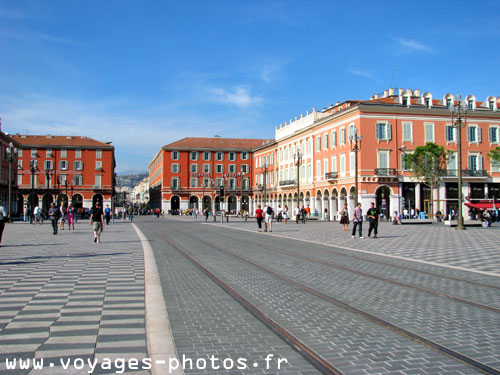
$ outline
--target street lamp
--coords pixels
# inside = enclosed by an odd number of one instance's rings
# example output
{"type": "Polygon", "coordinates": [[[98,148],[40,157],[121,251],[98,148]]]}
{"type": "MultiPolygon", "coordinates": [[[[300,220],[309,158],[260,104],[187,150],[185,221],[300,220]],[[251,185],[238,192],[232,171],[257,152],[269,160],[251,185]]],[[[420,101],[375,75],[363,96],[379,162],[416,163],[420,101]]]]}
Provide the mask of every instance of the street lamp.
{"type": "Polygon", "coordinates": [[[34,196],[34,175],[38,169],[38,160],[36,160],[33,156],[30,162],[31,182],[31,195],[29,213],[30,219],[30,223],[34,222],[33,221],[33,217],[32,212],[33,214],[34,196]]]}
{"type": "Polygon", "coordinates": [[[354,142],[354,145],[352,149],[355,153],[355,196],[354,203],[356,207],[358,203],[358,153],[360,150],[360,141],[362,140],[362,136],[358,134],[358,130],[355,126],[353,129],[353,134],[349,135],[349,139],[351,143],[354,142]]]}
{"type": "Polygon", "coordinates": [[[294,161],[294,165],[296,165],[297,169],[297,204],[300,208],[299,198],[300,200],[300,166],[302,162],[303,153],[299,151],[301,150],[300,149],[297,145],[297,149],[296,151],[293,155],[294,161]]]}
{"type": "Polygon", "coordinates": [[[264,162],[263,167],[264,168],[263,183],[264,202],[264,205],[267,205],[267,178],[268,166],[267,162],[264,162]]]}
{"type": "Polygon", "coordinates": [[[16,158],[18,151],[18,149],[14,147],[13,142],[10,142],[6,150],[8,156],[9,166],[8,188],[8,221],[11,222],[11,209],[12,203],[11,205],[12,197],[12,165],[16,158]]]}
{"type": "Polygon", "coordinates": [[[239,176],[241,177],[240,194],[240,215],[243,219],[243,184],[245,173],[243,172],[238,172],[237,176],[239,176]]]}
{"type": "Polygon", "coordinates": [[[449,109],[451,113],[451,122],[453,127],[457,129],[458,156],[458,212],[457,223],[456,230],[466,230],[463,220],[462,197],[462,141],[461,132],[462,128],[466,126],[467,116],[467,108],[466,103],[461,101],[461,97],[460,94],[457,94],[457,100],[456,104],[452,104],[449,109]]]}

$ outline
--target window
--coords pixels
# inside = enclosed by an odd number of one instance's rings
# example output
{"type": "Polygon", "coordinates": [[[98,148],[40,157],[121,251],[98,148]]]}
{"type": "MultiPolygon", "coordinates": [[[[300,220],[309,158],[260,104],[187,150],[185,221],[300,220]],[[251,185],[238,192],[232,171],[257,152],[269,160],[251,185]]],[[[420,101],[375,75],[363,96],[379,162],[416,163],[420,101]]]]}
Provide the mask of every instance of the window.
{"type": "Polygon", "coordinates": [[[20,147],[18,150],[18,157],[22,157],[22,150],[20,147]]]}
{"type": "Polygon", "coordinates": [[[211,153],[209,152],[203,152],[203,160],[207,161],[211,160],[211,153]]]}
{"type": "Polygon", "coordinates": [[[23,175],[21,174],[20,174],[16,177],[18,178],[17,183],[18,186],[21,186],[23,184],[22,179],[23,175]]]}
{"type": "Polygon", "coordinates": [[[37,156],[37,151],[36,149],[32,149],[31,152],[31,158],[36,158],[37,156]]]}
{"type": "Polygon", "coordinates": [[[102,176],[100,175],[95,175],[95,182],[94,186],[98,188],[102,187],[101,186],[101,182],[102,176]]]}
{"type": "Polygon", "coordinates": [[[20,169],[21,171],[22,167],[22,160],[19,160],[18,158],[18,169],[20,169]]]}
{"type": "Polygon", "coordinates": [[[224,159],[224,153],[222,152],[217,152],[216,155],[216,160],[219,161],[223,161],[224,159]]]}
{"type": "Polygon", "coordinates": [[[224,182],[224,179],[222,178],[216,178],[216,187],[220,187],[223,186],[224,182]]]}
{"type": "Polygon", "coordinates": [[[319,152],[321,149],[321,139],[318,135],[318,137],[316,137],[315,150],[317,152],[319,152]]]}
{"type": "Polygon", "coordinates": [[[405,96],[402,98],[402,102],[403,106],[407,107],[409,105],[409,101],[407,96],[405,96]]]}
{"type": "Polygon", "coordinates": [[[180,188],[180,179],[176,177],[171,179],[171,190],[179,190],[180,188]]]}
{"type": "Polygon", "coordinates": [[[383,169],[388,169],[389,167],[389,151],[384,150],[382,151],[379,150],[378,153],[378,168],[383,169]]]}
{"type": "Polygon", "coordinates": [[[453,176],[457,176],[457,153],[455,152],[451,152],[449,155],[448,159],[448,163],[447,168],[449,172],[448,171],[448,175],[453,176]]]}
{"type": "Polygon", "coordinates": [[[59,169],[62,170],[67,170],[69,168],[68,163],[69,162],[65,160],[61,160],[60,162],[59,160],[59,169]]]}
{"type": "Polygon", "coordinates": [[[224,173],[224,165],[222,164],[217,164],[216,167],[216,173],[224,173]]]}
{"type": "Polygon", "coordinates": [[[391,124],[386,122],[380,122],[376,124],[376,139],[379,140],[387,140],[387,141],[391,140],[392,136],[391,131],[391,124]]]}
{"type": "Polygon", "coordinates": [[[476,125],[469,125],[471,126],[467,126],[467,138],[468,142],[473,143],[480,143],[481,141],[481,128],[476,125]]]}
{"type": "Polygon", "coordinates": [[[65,149],[61,149],[60,156],[62,158],[66,158],[67,156],[67,150],[65,149]]]}
{"type": "Polygon", "coordinates": [[[427,108],[431,108],[431,102],[430,98],[425,98],[425,105],[427,108]]]}
{"type": "Polygon", "coordinates": [[[81,149],[76,149],[75,152],[75,158],[81,158],[81,149]]]}
{"type": "Polygon", "coordinates": [[[337,172],[337,163],[336,156],[333,156],[332,159],[332,172],[337,172]]]}
{"type": "Polygon", "coordinates": [[[194,151],[190,152],[190,160],[198,160],[198,153],[197,151],[194,151]]]}
{"type": "Polygon", "coordinates": [[[66,185],[67,179],[67,175],[60,175],[59,178],[60,185],[66,185]]]}
{"type": "Polygon", "coordinates": [[[336,131],[332,131],[330,137],[330,143],[331,147],[336,147],[337,139],[337,135],[336,131]]]}
{"type": "Polygon", "coordinates": [[[198,178],[191,178],[190,181],[190,187],[194,187],[194,188],[198,187],[198,178]]]}
{"type": "Polygon", "coordinates": [[[242,164],[241,167],[241,172],[245,173],[249,173],[249,165],[247,164],[242,164]]]}
{"type": "Polygon", "coordinates": [[[495,101],[493,100],[492,99],[489,103],[489,109],[493,111],[494,109],[495,111],[495,101]]]}
{"type": "Polygon", "coordinates": [[[352,140],[355,134],[355,126],[354,124],[350,124],[348,128],[347,135],[347,139],[350,141],[348,142],[352,142],[352,140]]]}
{"type": "Polygon", "coordinates": [[[272,154],[270,154],[270,165],[274,165],[274,153],[272,154]]]}
{"type": "Polygon", "coordinates": [[[489,129],[489,142],[492,143],[499,143],[499,138],[500,140],[499,133],[499,126],[490,126],[489,129]]]}
{"type": "Polygon", "coordinates": [[[339,131],[339,145],[344,145],[346,141],[345,134],[345,128],[341,128],[339,131]]]}
{"type": "Polygon", "coordinates": [[[316,176],[317,180],[320,180],[321,178],[321,162],[322,161],[318,160],[316,162],[316,176]]]}
{"type": "Polygon", "coordinates": [[[355,152],[350,152],[350,174],[353,175],[355,174],[355,152]]]}
{"type": "Polygon", "coordinates": [[[179,160],[180,158],[180,153],[177,151],[172,151],[171,154],[171,159],[174,160],[179,160]]]}
{"type": "Polygon", "coordinates": [[[45,160],[44,163],[44,169],[47,170],[53,170],[53,161],[51,160],[45,160]]]}
{"type": "Polygon", "coordinates": [[[180,164],[176,163],[172,163],[174,164],[171,164],[171,172],[174,173],[179,173],[180,171],[180,164]]]}
{"type": "Polygon", "coordinates": [[[324,134],[323,137],[323,148],[324,150],[328,149],[328,134],[324,134]]]}
{"type": "Polygon", "coordinates": [[[83,185],[83,176],[81,175],[74,175],[73,178],[73,185],[79,186],[83,185]]]}
{"type": "Polygon", "coordinates": [[[468,103],[468,108],[469,110],[473,110],[474,108],[474,102],[473,100],[469,100],[468,103]]]}
{"type": "Polygon", "coordinates": [[[236,179],[234,178],[230,178],[228,181],[228,189],[231,190],[236,190],[237,186],[236,179]]]}
{"type": "Polygon", "coordinates": [[[446,99],[446,106],[447,108],[451,108],[452,104],[452,102],[451,98],[447,98],[449,99],[446,99]]]}
{"type": "Polygon", "coordinates": [[[342,177],[345,177],[346,167],[346,165],[345,154],[341,154],[340,157],[340,172],[342,177]]]}
{"type": "Polygon", "coordinates": [[[434,142],[434,123],[424,123],[425,131],[425,142],[434,142]]]}
{"type": "Polygon", "coordinates": [[[209,187],[210,187],[210,178],[203,178],[202,186],[206,188],[209,187]]]}
{"type": "Polygon", "coordinates": [[[236,165],[234,164],[230,164],[228,167],[228,173],[236,173],[236,165]]]}
{"type": "Polygon", "coordinates": [[[413,142],[413,136],[412,127],[412,123],[410,122],[403,122],[403,142],[413,142]]]}
{"type": "Polygon", "coordinates": [[[101,171],[102,171],[103,167],[102,169],[102,161],[98,160],[97,162],[96,160],[96,170],[101,171]]]}
{"type": "Polygon", "coordinates": [[[248,190],[249,188],[249,178],[243,178],[243,190],[248,190]]]}
{"type": "Polygon", "coordinates": [[[83,170],[83,161],[75,161],[74,164],[74,170],[83,170]]]}
{"type": "Polygon", "coordinates": [[[232,161],[236,161],[237,156],[235,155],[237,155],[236,152],[229,152],[228,155],[228,160],[232,161]]]}
{"type": "Polygon", "coordinates": [[[241,152],[241,159],[244,160],[248,160],[249,158],[249,153],[247,152],[241,152]]]}
{"type": "Polygon", "coordinates": [[[203,173],[210,173],[211,171],[211,165],[209,164],[203,164],[203,173]]]}
{"type": "Polygon", "coordinates": [[[190,167],[190,172],[193,173],[198,173],[198,164],[191,164],[190,167]]]}
{"type": "Polygon", "coordinates": [[[445,128],[445,138],[446,142],[455,142],[457,141],[456,136],[456,128],[455,128],[451,125],[446,125],[445,128]]]}
{"type": "Polygon", "coordinates": [[[101,159],[102,157],[102,151],[101,149],[97,149],[96,152],[96,159],[101,159]]]}
{"type": "Polygon", "coordinates": [[[328,160],[326,157],[323,162],[324,164],[324,174],[328,173],[328,160]]]}
{"type": "Polygon", "coordinates": [[[48,158],[52,158],[53,156],[52,149],[48,148],[47,150],[46,148],[46,157],[48,158]]]}
{"type": "Polygon", "coordinates": [[[482,159],[480,155],[476,154],[469,154],[468,157],[468,169],[471,170],[481,170],[482,168],[482,159]]]}

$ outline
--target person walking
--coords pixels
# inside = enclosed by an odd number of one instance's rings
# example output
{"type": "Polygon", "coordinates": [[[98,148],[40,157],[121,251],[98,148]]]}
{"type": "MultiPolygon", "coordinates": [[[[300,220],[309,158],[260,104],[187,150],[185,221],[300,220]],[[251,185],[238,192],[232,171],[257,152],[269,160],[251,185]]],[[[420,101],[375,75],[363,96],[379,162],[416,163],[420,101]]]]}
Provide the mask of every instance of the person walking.
{"type": "Polygon", "coordinates": [[[104,211],[106,223],[106,225],[109,225],[111,218],[111,210],[109,206],[110,205],[107,205],[104,211]]]}
{"type": "Polygon", "coordinates": [[[340,213],[340,224],[343,225],[343,230],[344,232],[348,231],[349,220],[348,207],[347,203],[344,203],[344,206],[341,212],[340,213]]]}
{"type": "Polygon", "coordinates": [[[369,237],[371,236],[372,229],[374,233],[374,238],[379,238],[377,237],[378,231],[378,223],[380,220],[379,210],[375,207],[375,203],[373,202],[372,202],[370,207],[367,212],[367,215],[369,222],[368,238],[369,237]]]}
{"type": "Polygon", "coordinates": [[[89,224],[93,226],[94,242],[99,243],[100,243],[100,238],[102,231],[103,224],[104,218],[104,213],[101,207],[100,208],[100,203],[96,203],[96,205],[92,210],[90,215],[89,224]]]}
{"type": "Polygon", "coordinates": [[[60,224],[59,228],[60,230],[64,230],[64,224],[67,220],[67,208],[65,203],[62,203],[60,207],[60,224]]]}
{"type": "Polygon", "coordinates": [[[363,219],[362,214],[361,203],[358,203],[353,213],[353,223],[352,238],[356,237],[355,236],[356,228],[359,227],[359,238],[361,239],[365,238],[362,235],[362,225],[363,219]]]}
{"type": "Polygon", "coordinates": [[[289,206],[285,205],[283,211],[283,215],[284,223],[287,224],[288,218],[288,207],[289,206]]]}
{"type": "Polygon", "coordinates": [[[306,223],[307,213],[306,207],[305,209],[304,206],[301,208],[301,217],[302,223],[306,223]]]}
{"type": "Polygon", "coordinates": [[[1,247],[1,242],[4,229],[5,225],[6,217],[8,215],[6,215],[4,207],[0,205],[0,245],[1,247]]]}
{"type": "Polygon", "coordinates": [[[296,219],[296,223],[298,224],[300,219],[301,211],[300,207],[299,206],[298,204],[296,208],[295,207],[295,212],[294,212],[296,219]]]}
{"type": "Polygon", "coordinates": [[[257,221],[258,229],[258,231],[261,232],[262,230],[262,225],[263,215],[264,211],[261,209],[261,205],[259,204],[255,212],[255,216],[257,221]]]}
{"type": "Polygon", "coordinates": [[[268,204],[265,210],[265,230],[263,231],[267,232],[269,226],[269,231],[272,232],[272,221],[274,212],[272,206],[269,204],[268,204]]]}
{"type": "Polygon", "coordinates": [[[133,207],[131,206],[129,206],[127,210],[128,214],[128,218],[129,222],[132,222],[133,220],[133,207]]]}
{"type": "Polygon", "coordinates": [[[75,223],[75,211],[72,205],[68,209],[68,215],[67,213],[68,223],[68,230],[71,230],[71,227],[74,231],[75,229],[74,225],[75,223]]]}
{"type": "Polygon", "coordinates": [[[53,202],[50,207],[48,212],[49,218],[51,222],[53,230],[53,234],[56,235],[58,234],[58,220],[60,212],[55,203],[53,202]]]}

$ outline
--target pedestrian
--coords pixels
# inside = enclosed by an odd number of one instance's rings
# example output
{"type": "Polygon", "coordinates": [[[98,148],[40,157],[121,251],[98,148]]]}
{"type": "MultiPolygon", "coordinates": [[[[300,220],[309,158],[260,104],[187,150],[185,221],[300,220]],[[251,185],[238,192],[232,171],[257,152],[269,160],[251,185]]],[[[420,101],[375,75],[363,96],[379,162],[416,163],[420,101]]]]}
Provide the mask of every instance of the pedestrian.
{"type": "Polygon", "coordinates": [[[289,206],[285,205],[283,211],[283,213],[284,223],[287,224],[288,218],[288,207],[289,206]]]}
{"type": "Polygon", "coordinates": [[[106,223],[106,225],[109,225],[111,217],[111,210],[109,206],[110,205],[106,205],[106,207],[104,211],[106,223]]]}
{"type": "Polygon", "coordinates": [[[38,204],[37,204],[34,210],[35,222],[36,223],[42,224],[43,222],[41,215],[41,210],[38,204]]]}
{"type": "Polygon", "coordinates": [[[352,238],[356,237],[355,236],[356,228],[359,227],[359,238],[361,239],[365,238],[362,235],[362,225],[363,219],[362,214],[361,203],[358,203],[356,207],[353,212],[353,223],[352,238]]]}
{"type": "Polygon", "coordinates": [[[265,210],[265,230],[264,230],[266,233],[269,226],[269,232],[272,232],[272,225],[273,213],[274,213],[273,209],[270,204],[268,204],[265,210]]]}
{"type": "Polygon", "coordinates": [[[100,203],[96,203],[95,207],[91,210],[90,218],[89,220],[89,224],[93,226],[94,242],[99,243],[100,243],[100,238],[102,231],[103,224],[104,218],[104,213],[101,207],[100,208],[100,203]]]}
{"type": "Polygon", "coordinates": [[[295,212],[294,212],[296,219],[296,223],[298,224],[300,219],[301,211],[300,207],[299,206],[298,204],[296,208],[295,207],[295,212]]]}
{"type": "Polygon", "coordinates": [[[206,221],[208,221],[209,215],[210,213],[207,207],[204,209],[205,222],[206,221]]]}
{"type": "Polygon", "coordinates": [[[305,209],[305,214],[303,220],[303,222],[305,222],[305,218],[309,218],[310,216],[310,214],[311,210],[309,205],[307,205],[307,207],[305,209]]]}
{"type": "Polygon", "coordinates": [[[307,213],[307,209],[303,207],[301,209],[301,217],[302,223],[305,223],[306,221],[307,213]]]}
{"type": "Polygon", "coordinates": [[[60,212],[55,203],[53,202],[50,207],[48,212],[49,218],[51,222],[53,230],[53,234],[56,235],[58,234],[58,220],[60,212]]]}
{"type": "Polygon", "coordinates": [[[261,210],[261,205],[258,205],[258,207],[255,212],[255,216],[257,220],[258,230],[260,232],[262,231],[262,227],[263,213],[264,213],[262,209],[261,210]]]}
{"type": "Polygon", "coordinates": [[[132,222],[133,220],[133,216],[134,212],[133,211],[133,207],[131,206],[129,206],[127,210],[128,214],[128,218],[129,222],[132,222]]]}
{"type": "Polygon", "coordinates": [[[75,223],[75,211],[72,205],[68,209],[68,215],[67,213],[68,223],[68,229],[71,230],[71,226],[74,231],[75,229],[74,225],[75,223]]]}
{"type": "Polygon", "coordinates": [[[349,220],[348,207],[347,203],[344,203],[344,207],[343,208],[340,212],[340,224],[343,225],[343,232],[348,231],[348,226],[350,222],[349,220]]]}
{"type": "Polygon", "coordinates": [[[4,207],[0,205],[0,245],[1,243],[2,237],[5,225],[6,215],[4,207]]]}
{"type": "Polygon", "coordinates": [[[160,215],[160,211],[159,208],[156,208],[155,210],[155,214],[158,219],[160,215]]]}
{"type": "Polygon", "coordinates": [[[372,229],[374,233],[374,238],[379,238],[377,237],[378,231],[378,223],[380,220],[379,210],[375,207],[375,203],[373,202],[372,201],[370,209],[367,211],[367,215],[369,222],[368,238],[369,237],[371,236],[372,229]]]}
{"type": "Polygon", "coordinates": [[[60,215],[59,228],[60,230],[64,230],[64,224],[67,220],[67,208],[65,204],[66,203],[62,203],[59,209],[60,209],[60,215]]]}
{"type": "Polygon", "coordinates": [[[397,211],[394,211],[394,213],[392,217],[392,224],[395,225],[401,224],[401,221],[399,215],[397,211]]]}
{"type": "Polygon", "coordinates": [[[280,204],[279,206],[278,204],[277,215],[277,221],[278,223],[282,221],[283,219],[283,209],[280,204]]]}

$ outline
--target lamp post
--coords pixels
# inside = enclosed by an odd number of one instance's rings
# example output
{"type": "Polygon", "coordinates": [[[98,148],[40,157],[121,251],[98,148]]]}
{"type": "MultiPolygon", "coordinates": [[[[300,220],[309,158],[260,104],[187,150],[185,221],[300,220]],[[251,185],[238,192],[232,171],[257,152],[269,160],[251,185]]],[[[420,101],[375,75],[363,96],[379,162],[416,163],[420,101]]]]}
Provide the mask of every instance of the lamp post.
{"type": "Polygon", "coordinates": [[[303,155],[298,146],[297,147],[297,151],[295,152],[293,156],[294,160],[294,165],[296,165],[297,169],[297,204],[300,208],[299,198],[300,200],[300,166],[302,162],[302,159],[303,155]]]}
{"type": "Polygon", "coordinates": [[[354,127],[353,132],[353,134],[349,135],[349,139],[351,143],[354,142],[354,145],[352,149],[355,153],[355,190],[354,203],[356,207],[358,203],[358,191],[359,193],[358,186],[358,153],[360,150],[360,142],[362,138],[362,136],[358,134],[358,129],[354,127]]]}
{"type": "Polygon", "coordinates": [[[243,217],[243,184],[245,173],[243,172],[238,172],[238,174],[237,175],[241,177],[240,194],[240,215],[242,219],[243,217]]]}
{"type": "Polygon", "coordinates": [[[11,222],[12,191],[12,165],[16,158],[18,151],[18,149],[14,147],[13,142],[10,142],[6,150],[8,156],[9,166],[8,188],[8,221],[11,222]]]}
{"type": "Polygon", "coordinates": [[[458,213],[456,230],[466,230],[463,220],[462,197],[462,139],[461,135],[462,131],[462,128],[466,126],[467,114],[467,108],[466,103],[461,101],[461,97],[458,93],[456,104],[451,105],[449,109],[451,113],[451,122],[453,127],[457,129],[458,156],[458,213]]]}
{"type": "Polygon", "coordinates": [[[29,209],[30,223],[34,222],[33,221],[33,217],[32,212],[33,214],[34,196],[34,175],[35,173],[38,169],[38,160],[37,160],[33,157],[30,161],[31,182],[31,198],[29,204],[30,208],[29,209]]]}
{"type": "Polygon", "coordinates": [[[264,201],[264,205],[268,204],[267,203],[267,178],[268,166],[267,162],[264,162],[263,167],[264,167],[263,184],[264,201]]]}

